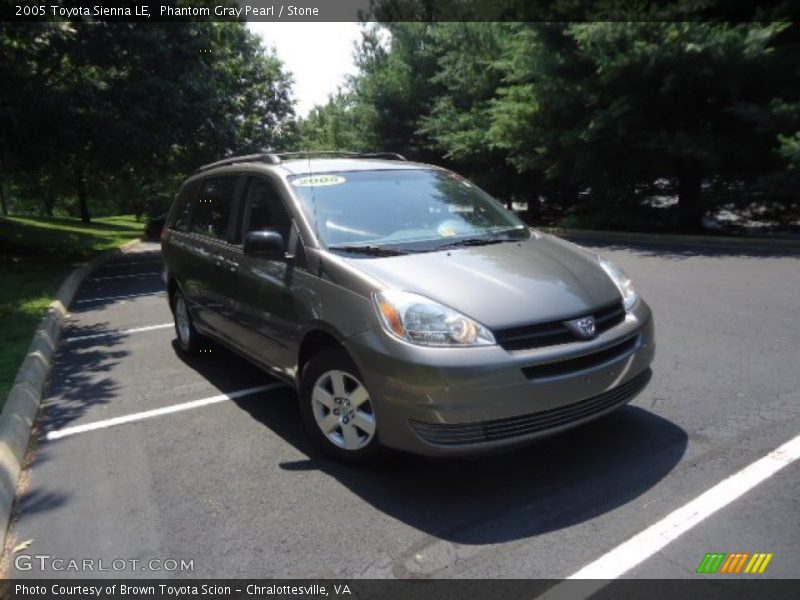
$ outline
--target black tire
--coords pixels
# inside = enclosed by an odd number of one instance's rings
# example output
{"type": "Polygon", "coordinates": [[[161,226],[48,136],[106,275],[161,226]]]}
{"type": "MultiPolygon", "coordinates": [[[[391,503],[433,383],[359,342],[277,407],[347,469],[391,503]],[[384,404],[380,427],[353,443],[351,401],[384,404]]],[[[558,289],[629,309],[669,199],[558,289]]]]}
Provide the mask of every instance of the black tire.
{"type": "Polygon", "coordinates": [[[176,291],[173,301],[173,311],[175,330],[178,346],[183,353],[188,354],[193,354],[197,353],[203,340],[202,336],[197,331],[193,324],[192,318],[185,299],[181,291],[176,291]],[[180,318],[179,311],[185,310],[186,324],[186,329],[182,328],[179,322],[180,318]]]}
{"type": "Polygon", "coordinates": [[[342,348],[335,347],[326,349],[315,355],[306,363],[301,374],[299,400],[301,413],[306,431],[317,447],[326,454],[340,461],[360,464],[374,462],[384,456],[384,450],[379,441],[379,426],[375,417],[374,404],[353,361],[342,348]],[[339,428],[326,435],[318,421],[323,411],[328,409],[314,399],[314,392],[318,383],[323,389],[326,383],[334,384],[331,377],[336,371],[344,374],[344,389],[351,393],[353,398],[359,391],[355,383],[360,385],[367,394],[367,400],[355,408],[350,405],[350,394],[338,399],[348,402],[347,408],[337,416],[330,414],[335,411],[329,410],[325,415],[339,420],[339,428]],[[359,437],[360,445],[353,448],[347,448],[345,438],[351,441],[353,428],[359,437]],[[374,425],[372,435],[359,428],[361,423],[367,423],[370,416],[374,425]],[[345,426],[349,414],[352,422],[345,426]],[[349,435],[345,436],[345,428],[349,428],[349,435]],[[331,438],[338,438],[341,443],[337,443],[331,438]]]}

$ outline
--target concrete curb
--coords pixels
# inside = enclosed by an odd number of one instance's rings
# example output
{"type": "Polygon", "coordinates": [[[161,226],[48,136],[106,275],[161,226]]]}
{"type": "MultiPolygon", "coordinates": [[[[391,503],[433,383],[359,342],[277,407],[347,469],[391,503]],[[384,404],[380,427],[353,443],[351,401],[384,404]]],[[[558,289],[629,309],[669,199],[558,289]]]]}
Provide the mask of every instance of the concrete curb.
{"type": "Polygon", "coordinates": [[[96,268],[141,242],[138,238],[118,248],[104,252],[74,270],[62,283],[34,335],[25,358],[15,378],[0,417],[0,529],[5,540],[17,487],[30,438],[30,434],[37,415],[52,357],[59,340],[68,308],[84,279],[96,268]]]}
{"type": "Polygon", "coordinates": [[[690,247],[715,249],[750,250],[776,250],[786,252],[800,252],[800,240],[737,237],[670,234],[657,234],[614,231],[572,229],[553,227],[533,227],[538,230],[561,237],[584,240],[659,245],[674,245],[690,247]]]}

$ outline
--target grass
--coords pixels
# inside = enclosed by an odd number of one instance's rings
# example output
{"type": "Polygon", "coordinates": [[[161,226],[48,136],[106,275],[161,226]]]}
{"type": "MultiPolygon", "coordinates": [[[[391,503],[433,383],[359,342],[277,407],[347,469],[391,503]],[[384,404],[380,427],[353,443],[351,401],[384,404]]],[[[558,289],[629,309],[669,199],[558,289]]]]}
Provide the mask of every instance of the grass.
{"type": "Polygon", "coordinates": [[[116,247],[141,236],[144,225],[131,215],[95,219],[91,224],[83,224],[78,219],[63,218],[0,217],[0,329],[2,340],[0,347],[0,407],[2,407],[37,326],[62,281],[72,269],[101,251],[116,247]]]}

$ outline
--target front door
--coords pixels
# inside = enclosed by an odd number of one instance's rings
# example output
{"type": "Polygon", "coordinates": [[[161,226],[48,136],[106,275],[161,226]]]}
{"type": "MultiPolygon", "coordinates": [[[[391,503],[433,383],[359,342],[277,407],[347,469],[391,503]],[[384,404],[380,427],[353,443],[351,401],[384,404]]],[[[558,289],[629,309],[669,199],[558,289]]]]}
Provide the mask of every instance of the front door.
{"type": "MultiPolygon", "coordinates": [[[[294,293],[294,276],[297,266],[294,260],[268,260],[245,255],[240,252],[237,257],[237,285],[228,289],[229,314],[235,322],[237,340],[247,353],[262,363],[281,372],[288,373],[294,359],[289,352],[292,340],[298,336],[300,330],[294,293]]],[[[281,235],[290,256],[301,242],[297,239],[296,229],[275,184],[266,178],[254,176],[249,179],[243,197],[244,203],[242,215],[241,240],[251,231],[275,231],[281,235]]]]}

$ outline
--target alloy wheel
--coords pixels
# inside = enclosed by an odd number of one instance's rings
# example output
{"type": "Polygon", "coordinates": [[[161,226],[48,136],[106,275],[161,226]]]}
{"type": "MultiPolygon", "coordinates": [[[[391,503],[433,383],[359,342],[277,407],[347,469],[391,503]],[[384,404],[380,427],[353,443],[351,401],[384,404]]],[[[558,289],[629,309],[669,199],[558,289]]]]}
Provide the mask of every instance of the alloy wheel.
{"type": "Polygon", "coordinates": [[[350,373],[339,370],[332,370],[324,373],[317,379],[312,392],[312,411],[317,424],[328,440],[338,447],[348,450],[357,450],[366,446],[374,437],[376,429],[376,418],[368,391],[362,383],[350,373]]]}

